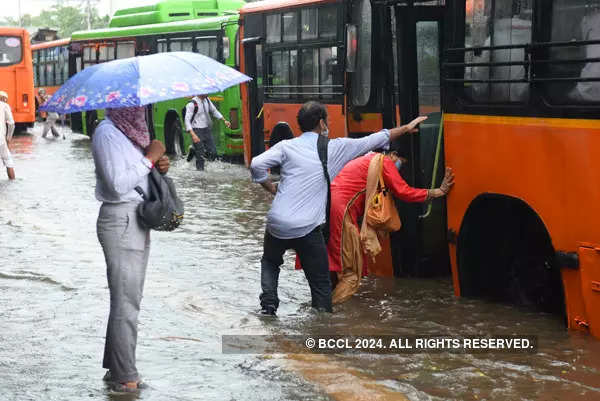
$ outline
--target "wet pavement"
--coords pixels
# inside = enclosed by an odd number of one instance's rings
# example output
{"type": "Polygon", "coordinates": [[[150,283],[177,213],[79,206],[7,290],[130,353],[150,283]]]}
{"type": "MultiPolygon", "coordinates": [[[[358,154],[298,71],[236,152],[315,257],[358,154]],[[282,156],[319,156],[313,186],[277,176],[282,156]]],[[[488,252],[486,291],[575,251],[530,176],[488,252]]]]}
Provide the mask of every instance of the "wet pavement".
{"type": "Polygon", "coordinates": [[[0,396],[0,400],[303,400],[600,400],[600,342],[588,336],[565,331],[563,318],[476,300],[455,299],[450,280],[366,279],[358,295],[335,310],[333,315],[316,314],[309,309],[309,290],[302,273],[293,270],[293,260],[288,256],[280,278],[281,305],[278,320],[257,317],[260,258],[265,215],[272,197],[250,181],[248,171],[243,166],[217,162],[209,164],[206,172],[196,172],[184,159],[173,162],[170,172],[187,207],[183,228],[171,233],[152,232],[152,244],[140,321],[138,344],[138,368],[151,387],[137,396],[112,395],[102,382],[101,362],[109,299],[102,253],[96,238],[95,223],[99,206],[94,197],[94,173],[88,138],[65,130],[66,139],[41,139],[39,126],[29,135],[17,136],[13,143],[17,182],[8,182],[0,170],[0,396]],[[349,353],[333,355],[224,355],[221,351],[221,334],[265,334],[269,333],[435,335],[538,334],[538,354],[426,354],[382,355],[349,353]]]}

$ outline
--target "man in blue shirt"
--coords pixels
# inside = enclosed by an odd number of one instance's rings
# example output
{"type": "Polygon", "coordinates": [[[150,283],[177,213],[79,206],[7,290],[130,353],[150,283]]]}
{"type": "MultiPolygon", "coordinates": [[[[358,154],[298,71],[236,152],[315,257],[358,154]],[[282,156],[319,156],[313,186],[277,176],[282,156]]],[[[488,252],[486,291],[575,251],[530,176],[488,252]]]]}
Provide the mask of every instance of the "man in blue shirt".
{"type": "MultiPolygon", "coordinates": [[[[275,195],[271,208],[267,216],[267,223],[264,241],[264,249],[261,261],[261,282],[262,292],[260,299],[263,314],[274,315],[279,305],[277,290],[280,266],[283,262],[283,255],[287,249],[293,249],[297,252],[310,287],[313,307],[331,313],[331,288],[326,247],[321,227],[326,222],[326,202],[328,190],[322,164],[318,155],[317,142],[319,135],[328,136],[327,113],[325,106],[317,102],[310,101],[304,104],[296,117],[303,134],[296,138],[282,141],[252,160],[251,171],[253,181],[259,183],[269,192],[275,195]],[[277,166],[281,168],[280,181],[277,186],[269,178],[268,169],[277,166]]],[[[330,140],[328,144],[327,161],[329,177],[332,181],[347,162],[374,149],[387,148],[389,143],[405,133],[416,132],[416,126],[427,117],[419,117],[407,125],[381,131],[359,139],[341,138],[330,140]]]]}

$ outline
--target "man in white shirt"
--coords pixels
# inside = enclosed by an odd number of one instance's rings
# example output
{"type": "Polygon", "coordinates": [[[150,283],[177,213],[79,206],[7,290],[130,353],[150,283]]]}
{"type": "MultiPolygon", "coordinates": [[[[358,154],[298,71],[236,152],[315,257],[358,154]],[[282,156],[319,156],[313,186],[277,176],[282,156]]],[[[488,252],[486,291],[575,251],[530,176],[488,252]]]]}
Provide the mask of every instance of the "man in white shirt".
{"type": "Polygon", "coordinates": [[[15,180],[14,163],[10,151],[7,143],[11,141],[15,126],[14,119],[8,101],[8,96],[6,92],[0,90],[0,157],[7,170],[8,179],[15,180]]]}
{"type": "MultiPolygon", "coordinates": [[[[303,105],[298,114],[298,123],[303,133],[296,138],[282,141],[263,153],[253,158],[250,169],[253,181],[261,184],[263,188],[275,196],[268,214],[261,261],[261,313],[267,315],[275,315],[279,302],[277,289],[280,269],[285,251],[293,248],[298,255],[311,290],[312,307],[328,312],[332,312],[331,286],[326,245],[321,227],[326,221],[326,210],[328,186],[324,173],[324,163],[321,162],[318,151],[318,136],[328,137],[327,111],[325,106],[317,102],[311,101],[303,105]],[[280,165],[280,183],[275,185],[269,178],[269,169],[280,165]]],[[[378,132],[359,139],[341,138],[330,140],[327,146],[327,170],[331,181],[349,161],[370,151],[379,148],[387,148],[390,142],[407,133],[417,132],[416,126],[427,117],[419,117],[406,125],[378,132]]]]}
{"type": "Polygon", "coordinates": [[[212,117],[223,120],[228,129],[232,125],[225,119],[206,95],[200,95],[192,98],[192,100],[186,105],[185,122],[186,131],[190,133],[194,146],[190,148],[187,161],[190,161],[195,155],[196,159],[196,166],[197,170],[204,170],[204,160],[205,156],[209,160],[215,160],[217,153],[216,148],[212,134],[212,117]]]}
{"type": "MultiPolygon", "coordinates": [[[[54,112],[48,112],[45,120],[42,135],[43,138],[46,138],[49,131],[51,131],[54,137],[57,138],[60,136],[55,124],[59,117],[58,113],[54,112]]],[[[51,97],[46,93],[45,89],[41,88],[39,91],[40,100],[42,101],[42,105],[46,103],[51,97]]]]}

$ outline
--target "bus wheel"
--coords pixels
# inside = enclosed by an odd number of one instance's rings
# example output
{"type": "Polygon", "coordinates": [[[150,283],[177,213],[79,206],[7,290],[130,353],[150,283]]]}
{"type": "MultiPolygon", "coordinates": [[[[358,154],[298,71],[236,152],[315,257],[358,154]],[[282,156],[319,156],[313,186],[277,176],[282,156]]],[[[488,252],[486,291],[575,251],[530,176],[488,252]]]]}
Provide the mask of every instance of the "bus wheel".
{"type": "Polygon", "coordinates": [[[181,123],[178,117],[170,119],[168,124],[166,124],[167,128],[166,133],[166,143],[165,145],[167,154],[181,157],[184,153],[184,149],[183,132],[181,123]]]}
{"type": "Polygon", "coordinates": [[[96,111],[89,111],[87,112],[86,113],[86,131],[87,135],[91,138],[93,135],[95,129],[98,124],[96,111]]]}
{"type": "Polygon", "coordinates": [[[554,263],[555,253],[550,236],[543,222],[536,212],[522,200],[498,194],[486,194],[478,196],[469,206],[462,223],[458,240],[457,254],[461,295],[468,297],[476,297],[521,306],[526,306],[549,313],[565,314],[564,292],[560,270],[554,263]]]}

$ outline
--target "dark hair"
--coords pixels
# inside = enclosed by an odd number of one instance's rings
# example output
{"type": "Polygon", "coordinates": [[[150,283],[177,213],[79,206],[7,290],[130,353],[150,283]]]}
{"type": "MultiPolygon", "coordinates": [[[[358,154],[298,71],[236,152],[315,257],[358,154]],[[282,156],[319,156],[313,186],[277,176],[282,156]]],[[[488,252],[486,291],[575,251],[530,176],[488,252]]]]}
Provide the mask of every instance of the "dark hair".
{"type": "Polygon", "coordinates": [[[303,104],[299,111],[297,116],[297,120],[302,132],[313,131],[318,125],[320,120],[323,119],[325,122],[327,119],[327,111],[324,105],[318,102],[314,101],[310,101],[303,104]]]}

